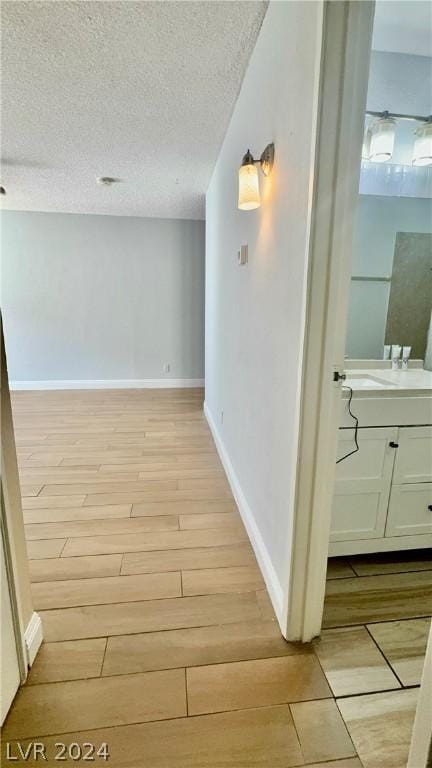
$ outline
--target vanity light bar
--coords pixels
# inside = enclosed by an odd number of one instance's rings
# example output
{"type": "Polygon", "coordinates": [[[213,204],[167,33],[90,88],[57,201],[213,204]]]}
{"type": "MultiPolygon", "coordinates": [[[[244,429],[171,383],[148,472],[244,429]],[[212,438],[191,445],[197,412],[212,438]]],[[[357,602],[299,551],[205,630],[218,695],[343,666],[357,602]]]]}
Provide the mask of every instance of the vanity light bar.
{"type": "Polygon", "coordinates": [[[387,117],[399,120],[407,120],[427,123],[427,122],[431,120],[432,116],[426,116],[414,115],[399,113],[395,113],[387,111],[381,112],[366,110],[367,115],[379,118],[387,117]]]}
{"type": "Polygon", "coordinates": [[[412,161],[412,166],[432,166],[432,116],[411,115],[386,111],[382,112],[367,110],[366,115],[378,118],[372,125],[366,127],[364,137],[362,151],[362,159],[369,160],[376,163],[385,163],[392,159],[393,154],[397,121],[406,120],[421,123],[414,132],[414,139],[412,161]]]}

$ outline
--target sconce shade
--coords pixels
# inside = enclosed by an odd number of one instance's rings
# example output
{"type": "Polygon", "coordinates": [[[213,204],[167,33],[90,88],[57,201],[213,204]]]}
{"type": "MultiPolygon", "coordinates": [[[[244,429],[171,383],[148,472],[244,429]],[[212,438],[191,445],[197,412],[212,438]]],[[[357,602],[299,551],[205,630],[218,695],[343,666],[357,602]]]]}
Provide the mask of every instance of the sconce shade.
{"type": "Polygon", "coordinates": [[[412,164],[415,166],[428,166],[432,165],[432,122],[427,122],[418,128],[415,133],[415,139],[414,143],[412,164]]]}
{"type": "Polygon", "coordinates": [[[369,159],[373,162],[386,162],[390,160],[393,153],[395,137],[395,129],[396,123],[394,119],[389,117],[383,117],[376,121],[371,130],[370,151],[369,159]]]}
{"type": "Polygon", "coordinates": [[[258,170],[254,162],[242,165],[239,169],[239,184],[238,207],[241,210],[252,210],[258,208],[260,205],[260,194],[259,187],[258,170]]]}

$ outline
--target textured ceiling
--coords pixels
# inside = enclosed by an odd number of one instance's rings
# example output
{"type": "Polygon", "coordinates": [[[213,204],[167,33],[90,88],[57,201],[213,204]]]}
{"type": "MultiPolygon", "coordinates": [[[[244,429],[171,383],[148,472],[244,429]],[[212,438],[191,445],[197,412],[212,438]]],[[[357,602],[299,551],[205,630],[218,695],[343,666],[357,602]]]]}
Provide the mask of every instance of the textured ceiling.
{"type": "Polygon", "coordinates": [[[204,194],[268,3],[264,2],[216,2],[83,1],[25,1],[3,0],[1,5],[2,25],[2,184],[8,192],[1,205],[9,209],[188,218],[204,217],[204,194]],[[113,176],[121,180],[110,187],[96,185],[96,176],[113,176]]]}

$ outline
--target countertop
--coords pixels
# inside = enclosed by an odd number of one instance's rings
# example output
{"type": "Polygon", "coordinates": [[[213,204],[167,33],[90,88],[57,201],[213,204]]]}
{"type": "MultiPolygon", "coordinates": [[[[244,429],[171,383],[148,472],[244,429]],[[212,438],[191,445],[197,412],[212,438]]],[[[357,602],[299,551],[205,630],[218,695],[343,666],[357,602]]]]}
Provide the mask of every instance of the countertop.
{"type": "MultiPolygon", "coordinates": [[[[350,386],[357,397],[374,397],[379,396],[383,397],[396,396],[421,396],[432,397],[432,371],[412,368],[407,371],[399,371],[365,368],[363,369],[348,369],[344,372],[347,374],[346,384],[350,386]]],[[[348,397],[348,390],[343,390],[343,396],[348,397]]]]}

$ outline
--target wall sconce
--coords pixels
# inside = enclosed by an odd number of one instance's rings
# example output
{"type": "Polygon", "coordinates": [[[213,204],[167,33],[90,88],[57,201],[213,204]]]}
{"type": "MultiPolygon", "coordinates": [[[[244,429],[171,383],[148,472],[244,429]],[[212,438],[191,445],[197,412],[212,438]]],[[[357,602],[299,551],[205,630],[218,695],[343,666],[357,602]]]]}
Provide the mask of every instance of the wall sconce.
{"type": "Polygon", "coordinates": [[[259,160],[254,159],[249,149],[243,158],[239,171],[239,184],[238,207],[241,210],[252,210],[260,207],[260,196],[258,172],[257,164],[260,164],[262,172],[267,176],[271,172],[274,161],[274,144],[270,143],[265,148],[259,160]]]}
{"type": "Polygon", "coordinates": [[[369,159],[373,162],[386,162],[390,160],[393,154],[395,137],[396,121],[385,112],[381,118],[375,122],[371,129],[370,150],[370,155],[369,159]]]}
{"type": "Polygon", "coordinates": [[[362,160],[382,163],[391,160],[394,148],[396,126],[399,121],[408,121],[422,123],[414,132],[414,140],[412,154],[412,166],[432,166],[432,116],[424,116],[384,112],[380,113],[367,110],[366,115],[378,118],[370,127],[366,126],[364,136],[362,151],[362,160]]]}
{"type": "Polygon", "coordinates": [[[430,117],[428,121],[418,128],[415,133],[415,139],[414,143],[412,164],[415,166],[432,166],[432,117],[430,117]]]}

